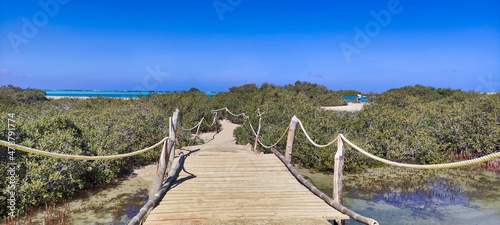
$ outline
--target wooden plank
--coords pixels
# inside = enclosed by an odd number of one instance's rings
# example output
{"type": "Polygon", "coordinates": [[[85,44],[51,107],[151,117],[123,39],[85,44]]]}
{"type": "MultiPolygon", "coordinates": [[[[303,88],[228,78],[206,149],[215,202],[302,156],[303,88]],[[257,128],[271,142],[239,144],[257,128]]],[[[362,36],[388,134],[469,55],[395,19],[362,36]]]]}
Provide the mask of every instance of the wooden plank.
{"type": "Polygon", "coordinates": [[[336,219],[349,219],[348,217],[340,213],[328,213],[321,211],[318,212],[313,210],[303,210],[299,211],[295,210],[262,210],[250,211],[243,209],[239,210],[225,211],[215,212],[211,212],[201,211],[195,212],[175,213],[164,212],[161,214],[151,214],[148,217],[148,221],[163,221],[184,219],[197,218],[203,219],[210,218],[214,219],[227,218],[233,218],[260,217],[302,217],[319,218],[323,218],[331,220],[336,219]]]}
{"type": "Polygon", "coordinates": [[[297,117],[293,116],[289,125],[289,130],[287,138],[287,141],[285,153],[285,157],[290,161],[292,156],[293,146],[295,135],[296,130],[298,123],[297,117]]]}
{"type": "Polygon", "coordinates": [[[278,218],[308,218],[339,219],[344,220],[350,218],[332,208],[297,181],[279,159],[273,154],[207,153],[187,157],[185,164],[186,171],[190,173],[181,172],[177,182],[154,210],[150,213],[145,224],[163,224],[185,222],[214,221],[247,218],[261,219],[278,218]]]}

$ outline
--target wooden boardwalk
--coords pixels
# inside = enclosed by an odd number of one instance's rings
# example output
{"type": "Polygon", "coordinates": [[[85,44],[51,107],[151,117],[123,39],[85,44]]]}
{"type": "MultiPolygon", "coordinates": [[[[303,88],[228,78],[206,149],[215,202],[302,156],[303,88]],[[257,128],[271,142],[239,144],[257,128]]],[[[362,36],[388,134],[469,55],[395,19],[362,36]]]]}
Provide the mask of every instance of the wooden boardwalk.
{"type": "Polygon", "coordinates": [[[251,152],[236,151],[238,152],[201,152],[195,155],[189,155],[186,159],[184,166],[187,173],[183,171],[171,189],[167,193],[158,206],[153,209],[147,218],[145,224],[188,224],[192,223],[213,224],[290,224],[311,224],[311,220],[315,224],[329,224],[326,220],[343,219],[349,219],[349,217],[332,208],[297,181],[280,160],[273,154],[255,154],[251,152]]]}

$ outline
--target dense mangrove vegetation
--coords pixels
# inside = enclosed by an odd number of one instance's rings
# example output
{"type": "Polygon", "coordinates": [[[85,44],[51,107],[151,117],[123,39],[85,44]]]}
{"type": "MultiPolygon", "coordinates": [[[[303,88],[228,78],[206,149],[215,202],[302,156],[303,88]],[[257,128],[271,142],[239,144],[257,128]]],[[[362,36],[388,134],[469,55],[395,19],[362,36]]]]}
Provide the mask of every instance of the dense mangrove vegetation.
{"type": "MultiPolygon", "coordinates": [[[[185,128],[192,127],[204,116],[210,122],[214,116],[209,110],[226,107],[236,113],[244,113],[249,116],[249,121],[222,112],[218,114],[218,119],[227,118],[244,126],[236,129],[234,135],[240,144],[253,143],[254,137],[247,123],[251,122],[256,129],[258,122],[257,108],[261,112],[262,122],[261,141],[268,145],[276,142],[286,129],[292,116],[296,115],[304,124],[313,139],[322,144],[329,142],[341,133],[356,144],[381,157],[401,162],[426,164],[451,161],[454,154],[462,154],[474,157],[500,151],[500,94],[487,95],[479,93],[419,86],[405,87],[388,91],[377,96],[359,112],[336,112],[323,110],[319,106],[335,106],[348,104],[341,96],[357,95],[357,91],[332,91],[321,85],[297,81],[294,85],[276,86],[268,83],[259,86],[252,84],[232,88],[211,98],[194,88],[186,92],[178,92],[131,99],[106,98],[102,97],[84,99],[66,98],[52,100],[46,99],[44,91],[31,89],[25,90],[11,86],[0,87],[0,140],[8,140],[8,117],[14,115],[15,129],[11,132],[17,144],[59,153],[95,156],[127,153],[153,145],[168,134],[168,118],[177,107],[180,111],[180,126],[185,128]]],[[[21,210],[45,204],[53,204],[65,199],[70,199],[80,190],[102,187],[115,182],[116,178],[129,173],[134,167],[154,163],[160,154],[158,150],[124,159],[99,161],[82,161],[58,159],[15,151],[14,160],[17,165],[15,176],[18,181],[16,188],[17,209],[21,210]]],[[[333,169],[334,147],[319,149],[308,143],[302,131],[298,131],[294,145],[294,163],[328,173],[333,169]]],[[[357,171],[367,167],[381,166],[377,162],[370,160],[347,147],[345,167],[348,171],[357,171]]],[[[10,156],[3,146],[0,155],[0,176],[4,178],[0,184],[0,202],[6,202],[10,156]]],[[[192,137],[191,132],[178,132],[180,146],[199,144],[203,141],[192,137]]],[[[204,124],[200,131],[212,131],[216,128],[204,124]]],[[[7,209],[3,206],[0,210],[1,217],[7,215],[7,209]]],[[[277,148],[283,152],[286,144],[281,142],[277,148]]]]}
{"type": "MultiPolygon", "coordinates": [[[[365,105],[361,112],[335,112],[323,110],[308,104],[287,105],[284,101],[271,106],[259,105],[261,111],[265,112],[262,118],[263,128],[261,137],[264,144],[273,144],[280,136],[288,125],[292,116],[295,115],[301,120],[313,139],[320,144],[325,144],[332,140],[340,133],[344,134],[352,142],[378,156],[400,162],[422,164],[449,162],[454,155],[465,155],[469,157],[477,157],[500,151],[500,95],[496,94],[491,95],[473,92],[464,92],[459,90],[439,89],[417,85],[416,86],[390,90],[377,96],[374,103],[365,105]]],[[[328,172],[332,170],[334,161],[335,146],[322,149],[312,146],[306,139],[302,131],[298,131],[294,145],[294,161],[306,167],[328,172]]],[[[365,167],[378,166],[377,162],[366,157],[349,147],[346,150],[345,169],[349,171],[359,170],[365,167]]],[[[253,142],[253,134],[246,125],[235,130],[237,141],[243,144],[253,142]]],[[[254,115],[251,121],[256,127],[258,119],[254,115]]],[[[277,149],[285,149],[285,143],[280,143],[277,149]]]]}

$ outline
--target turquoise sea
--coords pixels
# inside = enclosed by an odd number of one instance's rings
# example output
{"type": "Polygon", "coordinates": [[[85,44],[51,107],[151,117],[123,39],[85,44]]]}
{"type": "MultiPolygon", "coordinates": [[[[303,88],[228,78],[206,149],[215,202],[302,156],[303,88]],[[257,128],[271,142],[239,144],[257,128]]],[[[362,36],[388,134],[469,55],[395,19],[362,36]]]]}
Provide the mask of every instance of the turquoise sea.
{"type": "MultiPolygon", "coordinates": [[[[44,90],[47,96],[68,97],[96,97],[101,96],[105,97],[128,98],[137,98],[142,95],[145,96],[150,96],[151,93],[155,93],[160,94],[169,93],[171,92],[159,91],[152,92],[148,91],[113,91],[91,90],[44,90]]],[[[217,92],[205,92],[207,96],[211,97],[217,94],[217,92]]]]}

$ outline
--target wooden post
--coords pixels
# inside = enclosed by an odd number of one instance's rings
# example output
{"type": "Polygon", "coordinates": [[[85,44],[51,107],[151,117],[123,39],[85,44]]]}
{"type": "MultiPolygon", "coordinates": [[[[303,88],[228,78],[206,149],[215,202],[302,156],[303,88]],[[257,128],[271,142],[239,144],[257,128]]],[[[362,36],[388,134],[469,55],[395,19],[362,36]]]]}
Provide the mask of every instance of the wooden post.
{"type": "Polygon", "coordinates": [[[254,146],[254,152],[258,153],[259,152],[257,148],[258,144],[259,134],[260,136],[261,124],[261,116],[259,119],[259,123],[258,130],[256,134],[254,146]]]}
{"type": "Polygon", "coordinates": [[[220,133],[219,132],[218,128],[218,124],[216,123],[218,123],[217,118],[217,114],[215,114],[215,122],[214,120],[216,134],[220,133]]]}
{"type": "Polygon", "coordinates": [[[337,141],[337,151],[335,155],[334,169],[333,184],[333,199],[337,202],[341,204],[342,204],[342,200],[343,174],[344,156],[345,152],[344,142],[340,135],[339,134],[337,141]]]}
{"type": "Polygon", "coordinates": [[[168,160],[170,157],[170,153],[172,148],[174,144],[174,141],[170,140],[166,140],[164,143],[162,151],[160,157],[159,162],[157,166],[157,170],[151,188],[149,195],[149,199],[151,199],[161,186],[162,185],[165,174],[167,168],[167,164],[168,160]]]}
{"type": "MultiPolygon", "coordinates": [[[[178,122],[178,117],[179,111],[180,110],[176,109],[173,114],[173,117],[171,118],[170,131],[169,135],[173,143],[177,143],[176,133],[178,122]]],[[[172,145],[171,149],[170,147],[170,152],[168,162],[167,174],[169,174],[170,171],[175,157],[175,145],[172,145]]]]}
{"type": "Polygon", "coordinates": [[[170,138],[175,138],[175,141],[176,145],[180,146],[180,145],[177,138],[176,133],[177,135],[178,119],[179,109],[176,109],[173,114],[172,120],[173,120],[172,128],[173,130],[173,135],[170,135],[169,133],[170,138]]]}
{"type": "Polygon", "coordinates": [[[298,122],[297,118],[294,116],[293,116],[290,123],[289,128],[289,130],[287,138],[286,150],[285,154],[285,158],[291,162],[293,160],[291,160],[293,145],[295,134],[298,122]]]}
{"type": "Polygon", "coordinates": [[[173,114],[172,121],[172,132],[173,133],[169,134],[171,139],[174,140],[174,138],[177,144],[177,142],[176,134],[178,123],[178,121],[179,109],[176,109],[173,114]]]}

